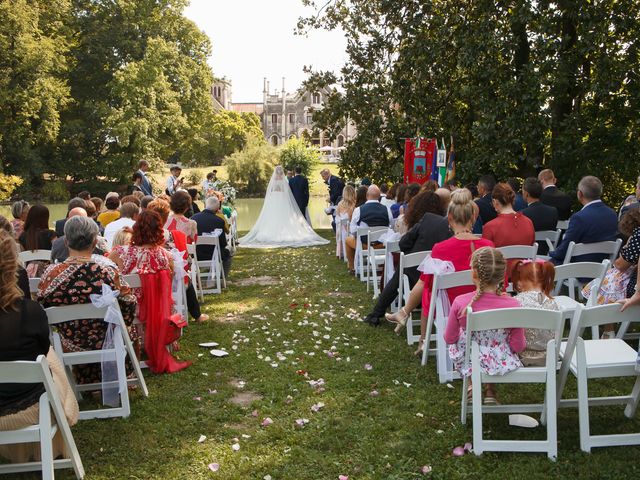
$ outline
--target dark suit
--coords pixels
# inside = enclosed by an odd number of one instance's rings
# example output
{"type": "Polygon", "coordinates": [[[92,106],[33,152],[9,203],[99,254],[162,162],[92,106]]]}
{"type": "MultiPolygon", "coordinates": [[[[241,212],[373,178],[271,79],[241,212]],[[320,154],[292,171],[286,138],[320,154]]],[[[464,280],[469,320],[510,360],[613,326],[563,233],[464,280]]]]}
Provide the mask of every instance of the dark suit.
{"type": "Polygon", "coordinates": [[[527,208],[527,204],[524,199],[521,193],[516,193],[515,199],[513,205],[513,209],[517,212],[521,211],[527,208]]]}
{"type": "Polygon", "coordinates": [[[309,201],[309,184],[307,178],[300,174],[297,174],[289,180],[289,185],[291,189],[292,193],[301,212],[304,217],[308,205],[309,201]]]}
{"type": "Polygon", "coordinates": [[[540,201],[545,204],[556,208],[558,212],[559,220],[567,220],[571,215],[571,210],[573,202],[570,196],[560,190],[555,186],[549,186],[543,190],[540,201]]]}
{"type": "Polygon", "coordinates": [[[60,237],[64,236],[64,226],[67,220],[67,217],[63,219],[57,220],[55,223],[55,231],[57,236],[60,237]]]}
{"type": "MultiPolygon", "coordinates": [[[[451,235],[447,219],[441,216],[430,213],[426,213],[418,224],[414,225],[400,240],[399,247],[402,252],[407,254],[431,250],[435,244],[448,239],[451,235]]],[[[399,284],[400,273],[397,268],[393,276],[385,286],[378,299],[369,317],[376,319],[383,317],[387,309],[393,302],[397,296],[397,292],[399,284]]],[[[421,275],[416,268],[410,268],[405,271],[408,277],[411,289],[415,284],[421,275]]]]}
{"type": "MultiPolygon", "coordinates": [[[[223,232],[218,238],[221,249],[221,254],[223,262],[229,259],[229,252],[227,249],[227,241],[224,233],[224,220],[217,216],[215,213],[208,209],[204,209],[203,211],[192,216],[191,220],[195,221],[197,225],[197,231],[198,235],[202,235],[205,233],[211,233],[217,229],[221,229],[223,232]]],[[[199,260],[209,260],[213,257],[214,247],[209,245],[196,246],[196,252],[199,260]]],[[[225,266],[225,273],[227,269],[225,266]]]]}
{"type": "Polygon", "coordinates": [[[479,208],[479,215],[482,221],[483,226],[497,217],[497,213],[494,208],[492,204],[492,198],[490,194],[487,194],[480,198],[475,201],[479,208]]]}
{"type": "MultiPolygon", "coordinates": [[[[546,205],[539,201],[535,201],[520,212],[532,221],[535,232],[541,231],[556,230],[558,219],[558,211],[553,207],[546,205]]],[[[539,246],[538,253],[545,256],[548,252],[548,247],[546,242],[538,242],[539,246]]]]}
{"type": "MultiPolygon", "coordinates": [[[[562,240],[556,249],[550,253],[551,261],[556,264],[561,264],[564,260],[569,243],[573,241],[576,243],[592,243],[616,240],[617,236],[617,216],[615,212],[605,204],[601,202],[598,202],[585,207],[570,217],[568,228],[562,240]]],[[[600,254],[589,254],[574,257],[570,260],[573,262],[581,262],[585,261],[596,262],[600,262],[607,256],[600,254]]]]}
{"type": "Polygon", "coordinates": [[[330,177],[327,183],[329,188],[329,195],[330,201],[332,205],[337,205],[342,194],[345,185],[343,181],[339,177],[331,176],[330,177]]]}
{"type": "Polygon", "coordinates": [[[627,213],[632,210],[634,210],[640,208],[640,202],[635,202],[623,207],[620,212],[620,218],[621,218],[627,213]]]}
{"type": "Polygon", "coordinates": [[[137,171],[142,175],[142,182],[140,187],[142,192],[146,195],[150,195],[149,196],[153,195],[152,188],[150,181],[146,176],[145,172],[141,170],[137,171]]]}

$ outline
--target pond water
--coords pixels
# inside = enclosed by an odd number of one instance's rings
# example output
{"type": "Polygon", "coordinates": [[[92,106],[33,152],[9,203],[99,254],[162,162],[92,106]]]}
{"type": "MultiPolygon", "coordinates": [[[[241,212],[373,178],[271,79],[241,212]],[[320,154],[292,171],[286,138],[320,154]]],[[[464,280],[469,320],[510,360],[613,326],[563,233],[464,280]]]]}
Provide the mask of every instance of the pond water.
{"type": "MultiPolygon", "coordinates": [[[[238,213],[238,229],[241,231],[249,231],[257,219],[262,207],[264,199],[258,198],[251,198],[249,199],[236,199],[236,209],[238,213]]],[[[309,206],[311,219],[313,228],[318,229],[327,229],[331,228],[331,217],[324,213],[324,208],[327,206],[325,197],[311,197],[309,206]]],[[[54,204],[46,204],[50,211],[50,219],[52,226],[56,219],[61,219],[66,215],[67,203],[56,203],[54,204]]],[[[0,214],[11,220],[10,206],[4,205],[0,205],[0,214]]],[[[198,202],[199,206],[203,209],[203,202],[198,202]]]]}

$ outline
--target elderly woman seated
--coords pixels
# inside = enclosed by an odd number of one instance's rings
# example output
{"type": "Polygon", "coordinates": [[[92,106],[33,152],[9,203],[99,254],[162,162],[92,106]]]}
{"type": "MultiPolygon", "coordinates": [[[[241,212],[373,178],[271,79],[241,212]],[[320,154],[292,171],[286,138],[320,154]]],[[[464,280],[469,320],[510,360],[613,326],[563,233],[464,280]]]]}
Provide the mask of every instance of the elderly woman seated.
{"type": "MultiPolygon", "coordinates": [[[[97,242],[98,227],[91,217],[75,216],[66,221],[64,228],[65,240],[69,250],[69,256],[64,262],[49,266],[44,273],[38,291],[38,300],[45,308],[50,307],[90,303],[90,294],[102,294],[102,285],[106,284],[114,290],[121,291],[118,300],[123,317],[133,341],[138,340],[132,325],[135,316],[136,299],[127,285],[121,282],[117,266],[104,257],[92,254],[97,242]]],[[[97,350],[101,349],[106,331],[105,324],[102,319],[88,319],[65,322],[58,327],[64,351],[97,350]]],[[[75,371],[77,383],[95,383],[101,380],[101,364],[80,365],[75,371]]]]}

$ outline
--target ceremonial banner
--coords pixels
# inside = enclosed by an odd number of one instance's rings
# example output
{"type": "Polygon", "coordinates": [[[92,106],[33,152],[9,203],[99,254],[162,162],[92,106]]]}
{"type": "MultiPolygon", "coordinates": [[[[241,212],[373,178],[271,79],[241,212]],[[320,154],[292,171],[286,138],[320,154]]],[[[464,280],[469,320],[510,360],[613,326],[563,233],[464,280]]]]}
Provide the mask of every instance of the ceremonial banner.
{"type": "Polygon", "coordinates": [[[405,139],[404,166],[404,183],[416,183],[423,184],[428,180],[431,173],[437,148],[435,139],[417,138],[419,139],[405,139]]]}

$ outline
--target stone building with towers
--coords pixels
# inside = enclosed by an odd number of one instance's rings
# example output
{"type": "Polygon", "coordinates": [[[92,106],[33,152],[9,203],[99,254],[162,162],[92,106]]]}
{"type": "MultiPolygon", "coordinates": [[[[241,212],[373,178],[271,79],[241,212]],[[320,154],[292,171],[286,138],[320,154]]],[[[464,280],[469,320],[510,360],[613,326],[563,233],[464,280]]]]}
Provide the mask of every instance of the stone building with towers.
{"type": "Polygon", "coordinates": [[[316,92],[296,91],[289,93],[285,91],[285,78],[282,79],[282,90],[271,91],[269,82],[265,77],[263,85],[263,102],[236,103],[232,102],[231,81],[225,78],[215,80],[211,90],[212,101],[215,110],[230,110],[240,113],[254,113],[260,117],[263,132],[267,141],[273,145],[280,145],[292,138],[306,138],[311,144],[320,147],[325,153],[337,156],[346,143],[356,135],[356,126],[350,121],[332,141],[324,131],[314,132],[313,112],[323,108],[323,102],[330,91],[322,90],[316,92]]]}
{"type": "Polygon", "coordinates": [[[332,141],[324,131],[314,132],[313,112],[322,109],[324,100],[328,94],[328,90],[322,90],[314,92],[300,91],[287,92],[285,86],[285,78],[282,79],[282,90],[271,91],[269,82],[265,77],[263,87],[263,99],[261,121],[265,138],[273,145],[280,145],[292,138],[307,138],[311,144],[321,147],[331,147],[338,152],[356,133],[355,125],[350,121],[332,141]]]}

